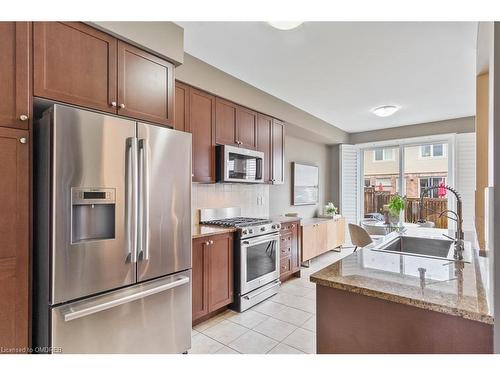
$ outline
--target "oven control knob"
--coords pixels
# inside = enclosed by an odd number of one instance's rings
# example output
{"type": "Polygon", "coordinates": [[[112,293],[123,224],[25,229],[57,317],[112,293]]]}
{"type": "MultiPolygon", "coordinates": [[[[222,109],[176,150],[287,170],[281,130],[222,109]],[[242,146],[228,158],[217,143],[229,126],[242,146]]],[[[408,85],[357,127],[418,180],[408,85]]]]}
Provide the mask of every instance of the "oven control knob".
{"type": "Polygon", "coordinates": [[[253,234],[254,232],[254,230],[253,229],[249,229],[248,232],[249,234],[253,234]]]}
{"type": "Polygon", "coordinates": [[[242,229],[242,234],[245,235],[249,233],[250,232],[246,229],[244,229],[243,231],[242,229]]]}
{"type": "Polygon", "coordinates": [[[272,227],[272,229],[280,229],[281,225],[280,227],[280,224],[273,224],[272,227]]]}

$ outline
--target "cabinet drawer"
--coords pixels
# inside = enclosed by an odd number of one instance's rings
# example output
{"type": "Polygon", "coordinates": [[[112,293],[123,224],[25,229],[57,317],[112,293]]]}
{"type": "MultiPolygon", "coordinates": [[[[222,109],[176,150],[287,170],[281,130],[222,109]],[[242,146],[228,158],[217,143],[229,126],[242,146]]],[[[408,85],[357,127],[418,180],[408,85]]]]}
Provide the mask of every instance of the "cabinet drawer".
{"type": "Polygon", "coordinates": [[[280,255],[281,259],[291,256],[292,250],[291,242],[289,242],[285,244],[280,246],[280,255]]]}
{"type": "Polygon", "coordinates": [[[286,257],[288,258],[282,258],[280,261],[280,274],[282,275],[291,271],[292,267],[292,264],[291,257],[286,257]]]}
{"type": "Polygon", "coordinates": [[[281,229],[282,234],[284,232],[291,231],[296,228],[297,228],[297,222],[286,222],[288,223],[283,223],[281,229]]]}

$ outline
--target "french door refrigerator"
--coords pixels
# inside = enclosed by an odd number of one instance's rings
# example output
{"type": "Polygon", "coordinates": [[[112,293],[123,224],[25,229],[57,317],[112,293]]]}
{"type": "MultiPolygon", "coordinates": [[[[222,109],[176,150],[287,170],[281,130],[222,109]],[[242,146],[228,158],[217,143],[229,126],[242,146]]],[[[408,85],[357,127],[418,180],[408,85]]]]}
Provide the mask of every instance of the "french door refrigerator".
{"type": "Polygon", "coordinates": [[[35,188],[34,309],[33,345],[36,352],[69,353],[181,353],[190,348],[191,324],[191,134],[61,105],[55,105],[45,111],[42,118],[35,126],[35,188]]]}

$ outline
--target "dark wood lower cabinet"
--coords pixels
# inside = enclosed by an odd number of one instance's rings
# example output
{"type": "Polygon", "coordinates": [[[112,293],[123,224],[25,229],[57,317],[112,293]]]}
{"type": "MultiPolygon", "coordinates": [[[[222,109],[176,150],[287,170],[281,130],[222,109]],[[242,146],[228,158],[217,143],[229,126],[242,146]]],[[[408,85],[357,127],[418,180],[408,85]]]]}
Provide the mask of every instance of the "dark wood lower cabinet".
{"type": "Polygon", "coordinates": [[[233,288],[234,283],[233,268],[233,237],[232,233],[226,233],[224,234],[209,236],[193,239],[192,252],[192,315],[193,325],[198,323],[209,317],[211,313],[220,309],[232,303],[234,299],[233,288]]]}
{"type": "Polygon", "coordinates": [[[300,220],[290,221],[281,223],[282,227],[280,233],[280,280],[283,281],[294,276],[300,277],[300,265],[299,232],[300,220]]]}
{"type": "Polygon", "coordinates": [[[0,127],[0,270],[0,348],[7,350],[24,350],[30,345],[29,334],[29,269],[30,265],[29,248],[29,213],[30,205],[29,182],[29,146],[28,131],[0,127]]]}
{"type": "Polygon", "coordinates": [[[493,353],[493,325],[416,307],[320,285],[316,285],[317,326],[317,354],[489,354],[493,353]]]}

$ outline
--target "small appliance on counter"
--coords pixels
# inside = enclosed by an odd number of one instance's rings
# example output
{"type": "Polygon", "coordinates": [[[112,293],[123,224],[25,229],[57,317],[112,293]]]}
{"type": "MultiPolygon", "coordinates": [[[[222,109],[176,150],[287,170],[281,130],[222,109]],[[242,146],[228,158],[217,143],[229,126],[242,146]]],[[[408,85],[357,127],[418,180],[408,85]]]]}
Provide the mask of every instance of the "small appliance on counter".
{"type": "Polygon", "coordinates": [[[231,308],[239,312],[244,311],[277,293],[279,289],[280,263],[279,232],[282,225],[269,219],[241,217],[241,208],[200,209],[200,223],[203,224],[237,228],[234,246],[234,268],[235,272],[234,283],[234,302],[231,308]]]}

